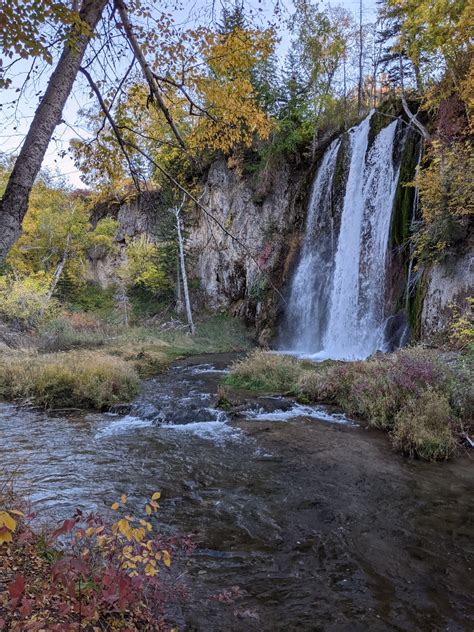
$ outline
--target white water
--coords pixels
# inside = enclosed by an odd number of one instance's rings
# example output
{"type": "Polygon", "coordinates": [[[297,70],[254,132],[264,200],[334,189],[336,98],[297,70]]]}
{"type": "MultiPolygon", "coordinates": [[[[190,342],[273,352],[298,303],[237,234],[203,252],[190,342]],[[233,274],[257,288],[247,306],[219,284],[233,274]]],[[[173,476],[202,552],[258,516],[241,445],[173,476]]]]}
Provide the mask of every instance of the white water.
{"type": "Polygon", "coordinates": [[[328,214],[329,206],[331,202],[331,192],[340,140],[336,140],[330,145],[323,158],[313,183],[308,210],[307,222],[300,260],[292,281],[289,303],[292,307],[290,315],[294,329],[292,349],[305,353],[319,343],[323,332],[324,324],[323,314],[326,302],[324,277],[326,265],[321,250],[317,248],[318,231],[317,231],[319,220],[328,214]]]}
{"type": "Polygon", "coordinates": [[[385,292],[386,258],[391,217],[399,170],[393,163],[393,149],[397,125],[397,120],[381,130],[368,150],[371,114],[360,124],[349,131],[350,161],[335,251],[333,229],[334,211],[331,199],[333,175],[336,165],[339,142],[333,143],[326,152],[315,180],[309,208],[305,239],[300,260],[292,282],[287,320],[291,322],[288,349],[309,357],[343,359],[364,359],[383,346],[386,315],[384,310],[385,292]],[[314,234],[315,222],[319,223],[320,236],[314,234]],[[328,232],[327,222],[331,223],[331,232],[328,232]]]}
{"type": "Polygon", "coordinates": [[[309,406],[296,403],[286,410],[278,409],[271,411],[266,411],[263,407],[256,410],[246,410],[241,413],[246,419],[254,421],[286,421],[303,417],[315,419],[332,423],[347,425],[356,425],[353,421],[341,413],[330,413],[325,407],[319,406],[309,406]]]}

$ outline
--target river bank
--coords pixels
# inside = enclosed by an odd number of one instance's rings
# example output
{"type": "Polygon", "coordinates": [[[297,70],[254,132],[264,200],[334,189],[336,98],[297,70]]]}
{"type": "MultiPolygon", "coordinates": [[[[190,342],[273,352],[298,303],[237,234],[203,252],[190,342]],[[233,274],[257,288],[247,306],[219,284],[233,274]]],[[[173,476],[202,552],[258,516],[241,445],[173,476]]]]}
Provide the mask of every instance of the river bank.
{"type": "Polygon", "coordinates": [[[414,346],[389,354],[378,353],[363,361],[341,362],[334,361],[312,362],[287,355],[276,354],[257,350],[235,364],[227,377],[221,394],[224,405],[231,409],[236,390],[245,389],[250,393],[290,395],[305,403],[321,403],[339,406],[344,412],[371,427],[387,431],[393,448],[408,456],[431,460],[446,460],[458,452],[458,446],[472,434],[474,393],[472,388],[474,371],[472,350],[460,353],[414,346]]]}
{"type": "Polygon", "coordinates": [[[0,346],[0,399],[33,405],[49,410],[78,408],[83,409],[107,410],[114,405],[129,402],[139,394],[141,380],[167,370],[176,359],[194,354],[216,352],[243,351],[251,348],[250,334],[238,320],[223,315],[211,316],[201,316],[197,323],[196,335],[191,336],[185,324],[178,321],[145,326],[121,327],[93,323],[92,327],[84,326],[79,318],[80,327],[72,326],[70,320],[60,321],[58,327],[46,333],[20,336],[9,331],[5,336],[13,346],[0,346]]]}
{"type": "Polygon", "coordinates": [[[50,522],[65,518],[77,507],[103,513],[110,512],[110,501],[125,493],[132,509],[140,506],[156,489],[161,491],[159,523],[162,532],[193,534],[198,546],[185,566],[189,598],[168,614],[169,626],[188,631],[227,630],[241,632],[285,630],[442,630],[459,631],[472,627],[472,561],[472,463],[468,454],[442,465],[407,459],[392,453],[383,433],[361,427],[329,406],[288,407],[283,400],[255,397],[232,419],[217,406],[220,396],[219,386],[229,367],[240,356],[225,354],[200,356],[179,360],[170,371],[146,381],[140,395],[124,414],[54,413],[2,405],[0,412],[1,456],[5,472],[14,468],[38,515],[50,522]]]}

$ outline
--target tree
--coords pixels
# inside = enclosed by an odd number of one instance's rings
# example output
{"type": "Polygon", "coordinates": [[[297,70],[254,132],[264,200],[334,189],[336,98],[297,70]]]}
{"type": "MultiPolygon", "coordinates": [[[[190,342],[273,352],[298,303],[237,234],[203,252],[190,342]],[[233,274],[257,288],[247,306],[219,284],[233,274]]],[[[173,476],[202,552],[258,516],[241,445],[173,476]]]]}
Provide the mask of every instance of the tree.
{"type": "Polygon", "coordinates": [[[184,206],[185,200],[184,197],[182,204],[174,209],[179,253],[179,267],[181,275],[185,304],[186,314],[191,335],[195,336],[195,326],[193,320],[191,304],[188,284],[188,280],[185,261],[184,244],[182,230],[183,232],[183,223],[181,215],[181,212],[184,206]]]}
{"type": "MultiPolygon", "coordinates": [[[[61,3],[44,0],[9,0],[0,4],[0,49],[6,59],[14,60],[15,56],[22,58],[40,57],[49,63],[53,62],[50,47],[55,39],[64,38],[66,27],[79,22],[79,16],[76,11],[61,3]],[[45,24],[49,24],[49,34],[45,28],[45,24]]],[[[7,87],[11,84],[11,79],[3,75],[8,69],[2,64],[4,60],[0,59],[0,88],[7,87]]]]}
{"type": "MultiPolygon", "coordinates": [[[[87,78],[100,103],[108,124],[112,119],[112,105],[118,93],[122,91],[124,79],[105,86],[115,94],[104,99],[99,90],[104,88],[104,82],[95,81],[88,68],[96,62],[107,76],[107,60],[99,55],[124,54],[127,45],[140,66],[149,91],[142,105],[143,109],[152,102],[166,122],[181,149],[193,152],[209,147],[215,150],[228,151],[236,144],[250,145],[256,136],[267,137],[271,126],[269,118],[258,105],[251,81],[252,68],[272,53],[275,41],[273,30],[250,29],[237,27],[229,33],[221,33],[202,27],[182,32],[173,25],[169,16],[152,14],[153,5],[138,1],[127,7],[122,0],[115,0],[116,15],[121,19],[106,25],[123,35],[118,45],[107,31],[97,51],[93,50],[87,67],[80,67],[87,47],[109,0],[83,0],[79,18],[70,28],[63,51],[38,108],[0,203],[0,261],[4,259],[9,249],[18,237],[27,207],[29,195],[55,127],[60,122],[64,105],[80,69],[87,78]],[[191,130],[187,143],[172,113],[176,106],[179,112],[186,106],[188,110],[183,122],[191,130]],[[144,27],[143,18],[153,23],[148,27],[144,27]]],[[[122,130],[112,126],[114,135],[136,186],[138,181],[129,152],[142,154],[135,143],[123,138],[122,130]]]]}
{"type": "Polygon", "coordinates": [[[52,74],[44,95],[37,109],[17,160],[10,176],[0,204],[0,262],[4,259],[20,234],[22,222],[27,210],[30,193],[36,177],[39,172],[44,156],[54,130],[61,119],[64,106],[72,88],[87,46],[106,5],[108,0],[84,0],[79,15],[80,19],[72,25],[61,56],[52,74]]]}

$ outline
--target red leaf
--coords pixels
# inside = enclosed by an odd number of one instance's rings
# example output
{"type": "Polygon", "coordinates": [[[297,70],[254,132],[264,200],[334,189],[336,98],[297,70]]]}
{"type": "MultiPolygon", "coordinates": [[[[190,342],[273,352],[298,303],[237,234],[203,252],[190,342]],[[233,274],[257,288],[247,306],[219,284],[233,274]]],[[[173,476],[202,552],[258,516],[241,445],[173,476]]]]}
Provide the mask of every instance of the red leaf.
{"type": "Polygon", "coordinates": [[[0,618],[0,630],[2,630],[5,626],[6,623],[4,619],[2,618],[0,618]]]}
{"type": "Polygon", "coordinates": [[[53,532],[53,537],[57,537],[60,535],[68,533],[73,529],[76,523],[76,521],[72,519],[66,519],[60,527],[53,532]]]}
{"type": "Polygon", "coordinates": [[[28,599],[25,596],[22,601],[22,605],[20,609],[20,611],[21,615],[27,617],[31,614],[32,610],[32,600],[28,599]]]}
{"type": "Polygon", "coordinates": [[[8,587],[9,595],[11,599],[19,599],[22,595],[24,591],[25,585],[25,579],[23,575],[18,574],[15,579],[8,587]]]}

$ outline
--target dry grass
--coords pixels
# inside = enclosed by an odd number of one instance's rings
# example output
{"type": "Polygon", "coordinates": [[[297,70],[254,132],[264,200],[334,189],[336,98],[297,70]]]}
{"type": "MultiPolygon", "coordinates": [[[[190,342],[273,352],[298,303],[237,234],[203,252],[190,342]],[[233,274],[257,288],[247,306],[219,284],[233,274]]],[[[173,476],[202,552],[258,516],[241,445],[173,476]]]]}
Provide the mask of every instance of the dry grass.
{"type": "Polygon", "coordinates": [[[257,349],[243,360],[234,364],[229,375],[225,380],[226,384],[234,387],[243,389],[292,394],[296,393],[296,385],[302,370],[301,363],[290,356],[273,354],[257,349]]]}
{"type": "Polygon", "coordinates": [[[73,351],[75,352],[47,354],[28,353],[4,354],[0,357],[0,396],[6,399],[29,402],[46,409],[67,408],[77,407],[103,410],[116,403],[130,400],[137,394],[139,386],[138,376],[133,367],[123,360],[100,351],[73,351]]]}

